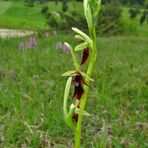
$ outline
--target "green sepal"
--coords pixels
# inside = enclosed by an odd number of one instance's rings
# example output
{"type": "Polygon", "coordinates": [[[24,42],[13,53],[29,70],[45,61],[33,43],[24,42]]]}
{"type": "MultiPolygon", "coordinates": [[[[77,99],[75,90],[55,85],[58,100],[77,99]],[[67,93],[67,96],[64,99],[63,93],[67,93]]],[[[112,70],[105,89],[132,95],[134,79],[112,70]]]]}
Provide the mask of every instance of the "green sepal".
{"type": "Polygon", "coordinates": [[[80,30],[76,28],[73,27],[72,30],[82,36],[86,41],[86,43],[87,41],[89,45],[92,49],[93,45],[93,42],[90,38],[90,37],[80,30]]]}
{"type": "Polygon", "coordinates": [[[75,47],[75,51],[83,50],[88,47],[88,43],[86,42],[84,42],[80,44],[75,47]]]}
{"type": "Polygon", "coordinates": [[[81,108],[77,108],[74,110],[74,114],[75,113],[79,115],[87,116],[91,116],[90,115],[89,113],[85,111],[80,109],[81,108]]]}
{"type": "Polygon", "coordinates": [[[72,118],[76,107],[75,108],[74,104],[71,104],[70,109],[70,110],[67,116],[66,123],[71,129],[76,130],[76,124],[74,123],[72,118]]]}
{"type": "Polygon", "coordinates": [[[65,89],[64,96],[63,109],[64,119],[66,119],[68,114],[67,111],[67,102],[69,94],[71,84],[72,80],[72,77],[69,77],[66,84],[65,89]]]}
{"type": "Polygon", "coordinates": [[[74,70],[70,70],[72,71],[68,71],[61,75],[64,76],[72,76],[77,72],[74,70]]]}
{"type": "Polygon", "coordinates": [[[82,76],[87,78],[91,81],[95,81],[93,79],[89,77],[86,73],[82,72],[80,72],[82,76]]]}
{"type": "Polygon", "coordinates": [[[80,35],[75,35],[75,38],[81,41],[86,41],[85,38],[80,35]]]}
{"type": "Polygon", "coordinates": [[[66,123],[71,129],[75,130],[76,128],[76,127],[72,119],[73,113],[74,115],[75,106],[73,104],[70,106],[70,110],[71,111],[67,112],[67,102],[70,90],[71,83],[72,81],[72,77],[69,77],[67,81],[65,89],[64,98],[63,109],[64,119],[66,123]]]}

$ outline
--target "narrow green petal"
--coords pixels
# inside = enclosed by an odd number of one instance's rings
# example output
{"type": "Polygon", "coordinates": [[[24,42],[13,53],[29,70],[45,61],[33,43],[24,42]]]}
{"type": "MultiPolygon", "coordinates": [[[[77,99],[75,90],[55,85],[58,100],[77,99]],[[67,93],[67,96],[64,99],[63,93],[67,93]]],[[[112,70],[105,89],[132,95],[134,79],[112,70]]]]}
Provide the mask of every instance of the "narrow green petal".
{"type": "Polygon", "coordinates": [[[81,41],[86,41],[85,38],[80,35],[75,35],[75,38],[81,41]]]}
{"type": "Polygon", "coordinates": [[[61,75],[64,76],[71,76],[75,73],[77,72],[74,70],[70,70],[72,71],[68,71],[61,75]]]}
{"type": "Polygon", "coordinates": [[[69,77],[66,84],[65,89],[64,97],[63,108],[64,119],[66,120],[67,118],[68,113],[67,112],[67,102],[69,94],[71,84],[72,80],[72,77],[69,77]]]}
{"type": "Polygon", "coordinates": [[[74,111],[74,113],[78,114],[79,115],[89,116],[90,114],[87,112],[78,108],[77,107],[74,111]]]}
{"type": "Polygon", "coordinates": [[[88,47],[88,43],[86,42],[84,42],[80,44],[75,47],[75,51],[83,50],[88,47]]]}
{"type": "Polygon", "coordinates": [[[86,73],[82,72],[80,72],[82,76],[87,78],[91,81],[95,81],[93,79],[89,77],[86,73]]]}
{"type": "Polygon", "coordinates": [[[91,48],[93,47],[93,42],[90,38],[90,37],[80,30],[76,28],[73,27],[72,30],[77,33],[81,35],[81,36],[85,38],[85,39],[88,43],[91,48]]]}

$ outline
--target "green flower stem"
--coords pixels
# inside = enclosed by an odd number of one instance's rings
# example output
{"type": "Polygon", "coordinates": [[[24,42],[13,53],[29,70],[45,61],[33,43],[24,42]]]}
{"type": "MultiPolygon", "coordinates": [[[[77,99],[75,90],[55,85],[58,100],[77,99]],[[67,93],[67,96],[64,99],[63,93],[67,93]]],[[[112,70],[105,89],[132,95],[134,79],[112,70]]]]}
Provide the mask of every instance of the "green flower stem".
{"type": "MultiPolygon", "coordinates": [[[[77,126],[77,130],[75,130],[75,148],[80,148],[81,140],[81,131],[83,116],[81,115],[79,115],[78,120],[77,126]]],[[[86,100],[88,92],[88,86],[84,86],[84,89],[85,93],[83,95],[82,100],[80,105],[80,109],[83,110],[85,109],[86,100]]]]}
{"type": "MultiPolygon", "coordinates": [[[[89,68],[88,66],[87,75],[90,77],[91,77],[94,67],[96,59],[96,36],[95,27],[91,33],[90,33],[92,37],[93,41],[93,47],[90,59],[89,68]]],[[[75,132],[75,148],[80,148],[81,140],[81,131],[83,116],[81,115],[79,115],[77,125],[77,130],[75,132]]],[[[86,76],[85,81],[88,85],[89,86],[84,85],[84,93],[82,97],[80,105],[80,109],[83,111],[85,108],[85,106],[87,98],[88,91],[89,89],[90,79],[89,80],[86,76]]]]}
{"type": "Polygon", "coordinates": [[[74,62],[74,66],[75,66],[77,71],[81,70],[80,69],[80,66],[77,60],[75,53],[71,47],[70,51],[74,62]]]}
{"type": "Polygon", "coordinates": [[[70,48],[70,52],[72,56],[74,63],[74,65],[77,71],[80,71],[80,66],[77,60],[76,55],[71,45],[69,45],[66,41],[65,44],[66,45],[70,48]]]}

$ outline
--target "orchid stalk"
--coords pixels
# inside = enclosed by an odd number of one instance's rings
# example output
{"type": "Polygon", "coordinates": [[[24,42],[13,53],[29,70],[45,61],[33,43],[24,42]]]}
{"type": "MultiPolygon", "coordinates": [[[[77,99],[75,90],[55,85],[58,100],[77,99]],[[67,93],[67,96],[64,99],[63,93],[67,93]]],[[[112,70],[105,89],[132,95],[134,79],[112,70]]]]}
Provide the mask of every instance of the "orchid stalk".
{"type": "Polygon", "coordinates": [[[72,28],[72,30],[76,33],[75,38],[82,42],[74,48],[69,44],[65,42],[65,44],[70,50],[73,60],[75,69],[73,70],[68,71],[63,74],[63,76],[67,76],[69,77],[66,84],[64,96],[63,111],[64,115],[64,119],[68,126],[74,131],[75,135],[75,140],[74,138],[75,144],[75,148],[80,148],[81,140],[81,132],[83,116],[89,116],[89,113],[86,112],[85,109],[86,102],[89,89],[90,82],[94,80],[91,77],[93,72],[97,54],[96,44],[97,46],[96,35],[96,30],[97,20],[101,5],[101,0],[84,0],[83,3],[84,8],[84,12],[88,26],[89,35],[86,34],[80,30],[76,28],[72,28]],[[67,103],[69,96],[70,89],[71,85],[74,85],[74,92],[73,97],[75,102],[71,104],[69,111],[68,111],[67,107],[67,103]],[[79,51],[83,51],[82,60],[80,64],[79,63],[76,56],[76,52],[78,52],[79,51]],[[89,63],[88,68],[86,72],[82,72],[80,67],[84,66],[88,59],[89,56],[89,63]]]}

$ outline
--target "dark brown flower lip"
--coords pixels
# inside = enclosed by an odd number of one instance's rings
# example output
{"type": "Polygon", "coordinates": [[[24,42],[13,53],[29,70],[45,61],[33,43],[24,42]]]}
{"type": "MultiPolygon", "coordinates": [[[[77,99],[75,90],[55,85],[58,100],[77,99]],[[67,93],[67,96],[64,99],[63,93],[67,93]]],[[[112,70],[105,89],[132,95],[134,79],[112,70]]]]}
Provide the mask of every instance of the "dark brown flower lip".
{"type": "Polygon", "coordinates": [[[78,121],[78,114],[74,113],[73,117],[72,118],[77,124],[78,121]]]}
{"type": "Polygon", "coordinates": [[[84,92],[84,90],[82,86],[81,85],[77,87],[75,85],[74,95],[73,93],[73,98],[77,98],[75,99],[80,100],[84,92]]]}
{"type": "Polygon", "coordinates": [[[78,87],[80,85],[84,83],[85,84],[84,78],[83,77],[80,72],[76,72],[76,74],[72,82],[74,85],[78,87]]]}
{"type": "MultiPolygon", "coordinates": [[[[74,114],[72,118],[77,124],[78,118],[78,114],[74,113],[74,114]]],[[[78,103],[77,108],[80,108],[80,104],[79,105],[78,103]]]]}
{"type": "Polygon", "coordinates": [[[89,49],[87,48],[86,47],[83,51],[82,62],[81,60],[81,65],[84,65],[86,62],[89,56],[89,49]]]}
{"type": "Polygon", "coordinates": [[[76,99],[80,100],[84,92],[84,90],[82,86],[84,83],[85,85],[85,82],[83,76],[79,73],[81,72],[76,72],[76,74],[72,82],[72,83],[74,86],[74,91],[73,98],[77,98],[76,99]]]}

